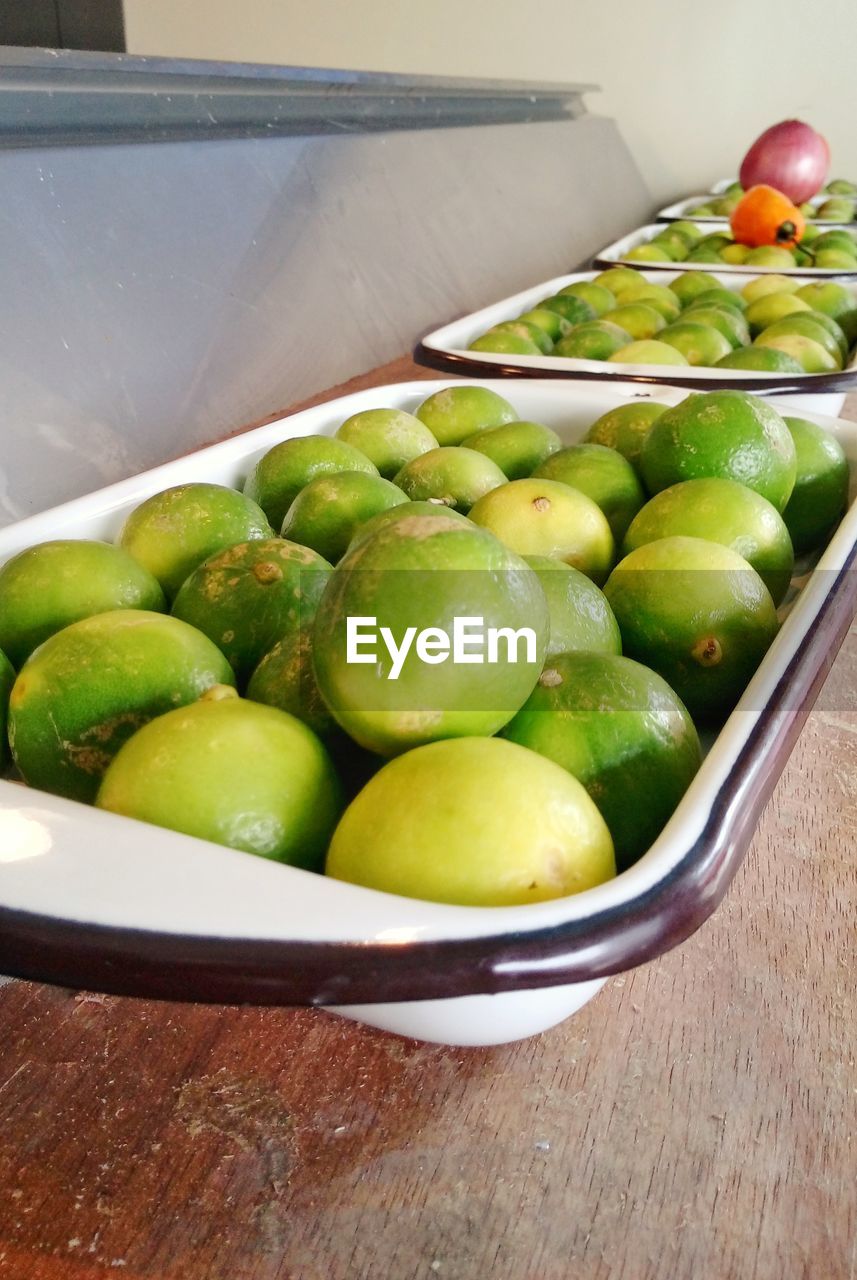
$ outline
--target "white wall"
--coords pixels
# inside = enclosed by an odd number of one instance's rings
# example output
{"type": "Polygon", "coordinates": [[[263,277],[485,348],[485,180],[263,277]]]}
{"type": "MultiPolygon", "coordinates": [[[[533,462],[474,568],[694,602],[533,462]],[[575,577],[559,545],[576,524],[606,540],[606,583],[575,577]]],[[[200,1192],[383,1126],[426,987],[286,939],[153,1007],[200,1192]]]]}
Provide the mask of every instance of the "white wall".
{"type": "Polygon", "coordinates": [[[596,82],[604,91],[588,98],[590,111],[615,116],[657,203],[707,188],[711,179],[733,174],[749,144],[768,124],[796,115],[827,136],[832,152],[831,175],[857,179],[857,131],[852,123],[857,105],[857,4],[852,0],[711,0],[646,0],[516,0],[124,0],[128,52],[284,64],[549,81],[596,82]]]}

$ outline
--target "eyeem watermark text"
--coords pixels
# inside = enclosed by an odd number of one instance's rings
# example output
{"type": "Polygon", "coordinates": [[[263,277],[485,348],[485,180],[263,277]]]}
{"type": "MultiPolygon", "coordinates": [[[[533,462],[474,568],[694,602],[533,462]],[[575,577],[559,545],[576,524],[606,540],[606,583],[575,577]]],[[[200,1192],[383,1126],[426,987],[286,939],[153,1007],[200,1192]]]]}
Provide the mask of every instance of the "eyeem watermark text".
{"type": "Polygon", "coordinates": [[[430,627],[419,630],[415,627],[407,627],[398,642],[390,628],[377,625],[377,618],[370,616],[349,616],[346,621],[346,663],[376,665],[385,650],[391,661],[387,680],[398,680],[409,653],[413,650],[419,660],[428,665],[437,665],[450,661],[454,664],[488,664],[525,662],[534,664],[538,659],[537,633],[530,628],[485,627],[483,616],[454,617],[451,633],[439,627],[430,627]],[[524,657],[519,659],[519,646],[524,643],[524,657]]]}

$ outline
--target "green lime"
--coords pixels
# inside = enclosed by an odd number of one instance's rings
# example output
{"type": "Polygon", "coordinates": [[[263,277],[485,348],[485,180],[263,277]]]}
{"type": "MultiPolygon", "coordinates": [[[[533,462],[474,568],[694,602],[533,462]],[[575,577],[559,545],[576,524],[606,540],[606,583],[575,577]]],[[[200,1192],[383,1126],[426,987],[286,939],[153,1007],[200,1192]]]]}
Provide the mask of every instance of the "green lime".
{"type": "Polygon", "coordinates": [[[654,421],[669,407],[656,401],[640,398],[618,406],[602,415],[592,424],[584,438],[585,442],[597,443],[616,450],[636,467],[638,463],[643,443],[654,421]]]}
{"type": "Polygon", "coordinates": [[[99,614],[71,624],[45,641],[23,665],[13,688],[9,708],[9,739],[17,766],[28,785],[78,800],[93,800],[102,774],[120,747],[141,725],[175,707],[194,701],[213,685],[234,685],[232,670],[223,654],[205,635],[176,618],[140,610],[120,610],[99,614]]]}
{"type": "Polygon", "coordinates": [[[329,876],[394,894],[468,906],[512,906],[564,897],[602,883],[615,876],[615,860],[609,830],[582,785],[556,764],[516,744],[495,738],[471,738],[425,745],[387,764],[372,778],[345,811],[331,842],[325,870],[329,876]]]}
{"type": "Polygon", "coordinates": [[[699,768],[701,757],[698,735],[687,710],[663,678],[650,669],[626,657],[597,653],[562,653],[549,660],[534,692],[503,732],[503,736],[556,762],[582,783],[602,815],[613,837],[618,869],[623,871],[641,857],[660,834],[699,768]]]}
{"type": "Polygon", "coordinates": [[[598,318],[594,307],[580,297],[567,294],[558,294],[542,300],[539,304],[540,308],[553,310],[574,325],[598,318]]]}
{"type": "Polygon", "coordinates": [[[533,355],[537,356],[543,354],[541,346],[531,339],[516,333],[494,329],[487,332],[468,344],[467,350],[477,352],[510,355],[533,355]]]}
{"type": "Polygon", "coordinates": [[[595,311],[596,315],[601,315],[615,307],[615,296],[608,288],[593,281],[579,281],[565,286],[558,291],[558,297],[567,295],[581,298],[585,302],[595,311]]]}
{"type": "Polygon", "coordinates": [[[586,575],[560,560],[541,556],[526,556],[525,561],[537,574],[547,601],[550,618],[550,631],[547,655],[580,650],[609,653],[621,653],[621,639],[617,623],[603,593],[586,575]]]}
{"type": "Polygon", "coordinates": [[[840,229],[832,229],[824,232],[816,238],[813,244],[814,251],[834,250],[843,252],[853,257],[857,252],[857,242],[850,232],[840,229]]]}
{"type": "Polygon", "coordinates": [[[630,286],[634,289],[639,283],[640,277],[638,271],[625,267],[616,266],[607,269],[595,276],[593,282],[606,288],[619,300],[624,290],[630,286]]]}
{"type": "Polygon", "coordinates": [[[752,303],[760,298],[770,294],[786,292],[797,293],[800,287],[800,277],[790,277],[774,273],[764,276],[760,276],[749,282],[741,289],[741,295],[748,304],[752,303]]]}
{"type": "Polygon", "coordinates": [[[655,670],[665,679],[698,723],[721,722],[734,706],[779,629],[776,610],[768,590],[757,573],[739,554],[720,544],[693,537],[669,537],[639,547],[618,563],[604,589],[619,624],[625,653],[655,670]]]}
{"type": "Polygon", "coordinates": [[[556,344],[553,354],[562,358],[600,360],[605,360],[615,351],[628,344],[632,336],[618,325],[606,320],[583,323],[556,344]]]}
{"type": "Polygon", "coordinates": [[[625,330],[635,341],[650,338],[666,326],[666,321],[660,312],[646,303],[633,302],[621,305],[606,313],[603,320],[625,330]]]}
{"type": "Polygon", "coordinates": [[[643,478],[650,493],[654,494],[684,480],[711,477],[734,479],[761,493],[781,512],[791,493],[795,475],[795,452],[793,442],[783,419],[770,402],[736,389],[691,395],[656,420],[644,444],[641,459],[643,478]]]}
{"type": "Polygon", "coordinates": [[[241,541],[271,537],[273,533],[261,508],[244,494],[220,485],[205,483],[186,483],[155,494],[136,507],[125,520],[116,541],[158,580],[168,598],[172,598],[188,575],[206,558],[217,551],[241,541]]]}
{"type": "Polygon", "coordinates": [[[715,209],[712,202],[707,202],[693,206],[689,212],[696,217],[703,218],[715,216],[715,209]]]}
{"type": "Polygon", "coordinates": [[[244,493],[263,509],[273,528],[279,530],[290,505],[302,488],[317,476],[334,474],[345,471],[358,471],[373,475],[379,474],[376,466],[363,452],[343,440],[316,435],[288,439],[269,449],[257,462],[244,483],[244,493]]]}
{"type": "Polygon", "coordinates": [[[847,180],[838,179],[834,179],[827,184],[823,189],[825,193],[838,194],[857,194],[857,185],[847,180]]]}
{"type": "Polygon", "coordinates": [[[674,261],[681,261],[686,257],[691,246],[686,237],[673,229],[669,228],[656,234],[650,243],[659,245],[666,249],[674,261]]]}
{"type": "Polygon", "coordinates": [[[704,290],[698,294],[688,303],[684,313],[685,318],[692,312],[694,308],[711,306],[724,307],[743,313],[746,309],[747,304],[741,295],[726,288],[725,287],[704,290]]]}
{"type": "Polygon", "coordinates": [[[658,340],[648,339],[633,342],[617,350],[608,358],[609,362],[633,365],[680,365],[686,367],[688,363],[684,356],[672,346],[658,340]]]}
{"type": "Polygon", "coordinates": [[[409,519],[414,516],[439,517],[453,519],[466,526],[470,524],[468,518],[438,498],[421,501],[408,501],[379,512],[357,527],[348,547],[348,553],[360,543],[383,528],[402,519],[409,519]]]}
{"type": "Polygon", "coordinates": [[[688,243],[694,243],[703,237],[703,230],[694,222],[687,220],[681,219],[673,222],[672,227],[674,231],[679,232],[683,235],[688,243]]]}
{"type": "Polygon", "coordinates": [[[333,566],[308,547],[279,539],[239,543],[210,557],[185,580],[172,605],[172,615],[197,628],[215,643],[228,660],[239,681],[245,681],[262,658],[285,633],[299,630],[302,622],[312,616],[333,566]]]}
{"type": "Polygon", "coordinates": [[[573,326],[570,322],[554,311],[538,307],[521,314],[520,319],[540,328],[554,343],[571,331],[573,326]]]}
{"type": "Polygon", "coordinates": [[[7,726],[9,697],[15,680],[15,672],[11,663],[4,653],[0,650],[0,773],[4,770],[9,761],[7,726]]]}
{"type": "Polygon", "coordinates": [[[79,540],[57,540],[39,544],[20,552],[0,568],[0,647],[16,667],[20,667],[29,654],[48,637],[71,623],[92,615],[116,609],[142,609],[159,612],[166,609],[166,600],[157,579],[122,548],[103,542],[79,540]]]}
{"type": "Polygon", "coordinates": [[[606,517],[617,545],[620,543],[630,522],[645,503],[646,497],[635,470],[631,463],[616,450],[597,443],[583,442],[563,449],[549,458],[535,471],[534,476],[562,482],[585,494],[597,504],[606,517]]]}
{"type": "Polygon", "coordinates": [[[773,372],[804,373],[803,368],[797,360],[783,352],[767,347],[752,346],[737,348],[717,362],[715,367],[762,372],[773,372]]]}
{"type": "Polygon", "coordinates": [[[481,386],[456,385],[444,388],[428,396],[416,410],[416,415],[430,430],[440,446],[457,445],[481,428],[518,420],[519,416],[510,403],[494,391],[481,386]]]}
{"type": "Polygon", "coordinates": [[[508,480],[522,478],[530,475],[537,466],[553,453],[562,448],[562,441],[554,431],[542,424],[526,421],[520,421],[483,429],[467,439],[463,446],[483,454],[496,464],[508,480]]]}
{"type": "Polygon", "coordinates": [[[713,366],[721,358],[732,350],[732,343],[719,330],[708,324],[698,323],[688,320],[670,325],[659,334],[659,340],[676,348],[692,366],[713,366]]]}
{"type": "Polygon", "coordinates": [[[622,260],[627,261],[633,261],[674,262],[676,259],[666,246],[651,242],[638,245],[624,252],[622,260]]]}
{"type": "Polygon", "coordinates": [[[629,284],[623,291],[621,306],[633,303],[644,303],[658,311],[667,322],[675,319],[680,315],[681,305],[676,296],[669,288],[650,283],[641,273],[637,288],[629,284]]]}
{"type": "Polygon", "coordinates": [[[341,789],[329,757],[318,738],[299,720],[277,709],[234,697],[201,700],[171,711],[149,722],[125,743],[105,773],[96,800],[96,807],[242,851],[311,870],[321,870],[327,846],[341,809],[341,789]]]}
{"type": "Polygon", "coordinates": [[[836,249],[820,249],[814,256],[812,265],[820,270],[851,272],[857,270],[857,253],[836,249]]]}
{"type": "Polygon", "coordinates": [[[346,420],[337,430],[336,437],[363,453],[375,466],[382,477],[390,480],[408,461],[438,446],[437,442],[427,427],[414,416],[402,410],[387,408],[360,411],[346,420]]]}
{"type": "MultiPolygon", "coordinates": [[[[408,496],[395,484],[380,477],[357,472],[343,472],[339,474],[318,476],[302,489],[293,501],[283,521],[282,538],[310,547],[332,565],[344,554],[357,528],[377,513],[407,501],[408,496]]],[[[422,454],[407,465],[416,465],[421,457],[427,457],[439,450],[433,450],[428,454],[422,454]]]]}
{"type": "Polygon", "coordinates": [[[762,347],[770,347],[782,351],[791,356],[800,364],[806,373],[834,372],[841,367],[840,357],[831,354],[824,345],[820,334],[818,340],[805,334],[793,332],[772,335],[767,329],[755,339],[755,345],[762,347]]]}
{"type": "Polygon", "coordinates": [[[534,344],[542,354],[549,354],[553,347],[553,341],[541,327],[523,319],[500,322],[487,331],[488,335],[499,333],[509,333],[525,339],[534,344]]]}
{"type": "Polygon", "coordinates": [[[699,248],[711,249],[717,252],[734,243],[731,235],[724,230],[716,230],[718,231],[708,232],[701,237],[697,242],[696,247],[699,248]]]}
{"type": "Polygon", "coordinates": [[[321,694],[340,725],[361,747],[389,756],[438,738],[491,734],[504,725],[525,701],[541,671],[549,633],[549,611],[537,576],[525,562],[484,529],[455,520],[417,516],[396,521],[360,543],[342,561],[330,579],[316,614],[312,657],[321,694]]]}
{"type": "Polygon", "coordinates": [[[324,739],[328,739],[339,730],[322,698],[315,676],[312,659],[312,618],[301,618],[301,624],[293,627],[283,635],[263,657],[253,672],[247,685],[246,696],[252,701],[275,707],[296,717],[324,739]]]}
{"type": "Polygon", "coordinates": [[[607,518],[596,503],[582,492],[556,480],[533,477],[509,482],[493,490],[478,501],[470,511],[470,520],[488,530],[513,551],[523,556],[545,556],[562,560],[578,569],[597,582],[603,581],[613,564],[614,540],[607,518]]]}
{"type": "Polygon", "coordinates": [[[842,369],[844,337],[840,331],[841,342],[824,324],[825,319],[829,324],[836,324],[821,313],[807,311],[791,314],[765,328],[759,336],[762,346],[769,340],[783,335],[796,334],[805,336],[820,344],[828,353],[835,362],[837,369],[842,369]]]}
{"type": "Polygon", "coordinates": [[[809,304],[798,297],[796,293],[785,291],[768,294],[750,303],[745,313],[745,318],[749,326],[751,336],[756,337],[770,325],[795,312],[810,310],[809,304]]]}
{"type": "Polygon", "coordinates": [[[743,315],[732,308],[719,305],[705,307],[698,305],[688,309],[683,313],[689,322],[696,324],[705,324],[717,330],[727,339],[733,348],[748,344],[750,340],[749,327],[743,315]]]}
{"type": "Polygon", "coordinates": [[[795,443],[797,458],[797,474],[794,488],[783,515],[797,554],[802,554],[824,544],[847,507],[850,479],[848,462],[840,444],[832,434],[811,421],[789,416],[785,421],[795,443]]]}
{"type": "Polygon", "coordinates": [[[847,287],[834,282],[806,284],[797,291],[799,297],[806,301],[814,311],[825,313],[838,323],[845,335],[850,346],[857,341],[857,298],[847,287]]]}
{"type": "Polygon", "coordinates": [[[476,450],[460,446],[448,446],[433,450],[408,464],[396,475],[396,483],[412,501],[437,499],[466,515],[477,500],[490,490],[505,483],[506,478],[503,472],[491,458],[476,450]]]}
{"type": "Polygon", "coordinates": [[[742,244],[734,243],[723,246],[719,252],[722,261],[731,265],[738,265],[742,264],[746,261],[750,251],[749,247],[742,244]]]}
{"type": "Polygon", "coordinates": [[[744,265],[748,267],[753,266],[771,268],[792,268],[795,264],[794,255],[788,248],[767,245],[751,249],[744,261],[744,265]]]}
{"type": "Polygon", "coordinates": [[[635,517],[626,533],[622,550],[624,555],[644,545],[666,537],[689,536],[723,544],[739,554],[753,567],[768,587],[775,604],[779,604],[788,590],[794,565],[793,547],[783,517],[762,495],[731,479],[705,478],[682,482],[663,490],[650,500],[635,517]]]}
{"type": "Polygon", "coordinates": [[[668,286],[677,297],[684,308],[698,296],[707,291],[721,288],[720,283],[714,275],[703,271],[687,271],[677,277],[668,286]]]}

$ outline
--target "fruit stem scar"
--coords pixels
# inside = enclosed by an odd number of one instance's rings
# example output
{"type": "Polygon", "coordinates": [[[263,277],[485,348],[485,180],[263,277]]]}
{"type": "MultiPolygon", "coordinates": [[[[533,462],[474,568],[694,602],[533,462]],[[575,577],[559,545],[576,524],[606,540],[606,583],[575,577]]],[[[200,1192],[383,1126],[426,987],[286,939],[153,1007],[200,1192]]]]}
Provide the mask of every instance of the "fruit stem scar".
{"type": "Polygon", "coordinates": [[[548,668],[543,671],[539,679],[539,684],[544,687],[549,688],[557,687],[563,683],[563,678],[559,671],[552,668],[548,668]]]}
{"type": "Polygon", "coordinates": [[[544,496],[539,496],[533,500],[532,506],[539,511],[544,511],[550,509],[551,504],[550,499],[544,496]]]}
{"type": "Polygon", "coordinates": [[[704,667],[711,667],[717,665],[722,659],[722,647],[716,637],[710,636],[701,639],[692,649],[692,655],[697,663],[704,667]]]}
{"type": "Polygon", "coordinates": [[[211,702],[225,700],[238,697],[237,690],[231,686],[222,684],[214,684],[207,689],[200,697],[199,701],[211,702]]]}
{"type": "Polygon", "coordinates": [[[253,573],[258,582],[262,584],[267,584],[282,580],[283,574],[281,567],[275,563],[269,561],[267,562],[260,562],[253,567],[253,573]]]}

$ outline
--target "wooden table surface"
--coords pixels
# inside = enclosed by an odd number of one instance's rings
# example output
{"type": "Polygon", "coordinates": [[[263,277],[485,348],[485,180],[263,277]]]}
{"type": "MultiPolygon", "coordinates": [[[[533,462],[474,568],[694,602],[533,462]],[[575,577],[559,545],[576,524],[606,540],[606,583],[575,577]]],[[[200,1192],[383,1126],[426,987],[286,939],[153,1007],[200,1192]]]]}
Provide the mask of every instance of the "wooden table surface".
{"type": "MultiPolygon", "coordinates": [[[[857,632],[853,627],[726,900],[710,921],[679,949],[609,983],[576,1017],[540,1037],[502,1048],[461,1050],[415,1044],[316,1011],[192,1006],[96,996],[15,982],[0,992],[0,1276],[14,1280],[149,1280],[597,1280],[851,1280],[857,1273],[857,1075],[855,1068],[855,920],[857,916],[857,632]]],[[[404,360],[348,385],[427,375],[404,360]]]]}

